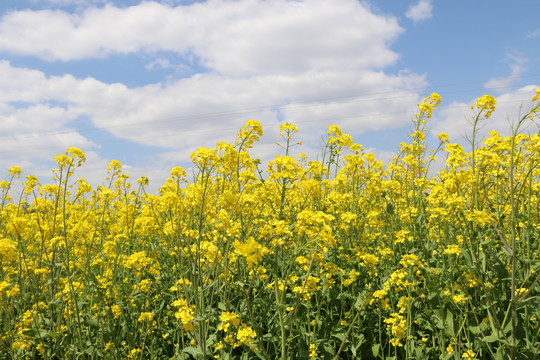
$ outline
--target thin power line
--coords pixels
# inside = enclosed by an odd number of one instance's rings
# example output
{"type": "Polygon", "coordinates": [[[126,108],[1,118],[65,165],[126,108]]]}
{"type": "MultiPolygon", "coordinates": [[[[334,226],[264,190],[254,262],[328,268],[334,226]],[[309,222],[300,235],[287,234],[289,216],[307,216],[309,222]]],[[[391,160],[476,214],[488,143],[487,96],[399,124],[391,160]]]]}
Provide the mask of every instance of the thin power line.
{"type": "MultiPolygon", "coordinates": [[[[333,104],[355,103],[373,101],[383,101],[411,97],[417,97],[417,94],[407,94],[398,96],[376,97],[370,97],[373,96],[395,93],[397,91],[389,91],[369,93],[360,95],[354,95],[322,98],[315,100],[309,100],[265,106],[214,112],[176,116],[154,120],[147,120],[122,124],[112,125],[71,130],[35,133],[16,137],[19,140],[48,136],[54,136],[67,134],[80,133],[128,127],[171,122],[181,122],[236,115],[259,113],[270,111],[289,110],[318,107],[333,104]]],[[[475,92],[480,89],[468,89],[464,90],[447,91],[442,94],[451,94],[471,92],[475,92]]],[[[482,82],[468,82],[449,84],[438,87],[441,88],[480,83],[482,82]]],[[[502,86],[500,87],[493,87],[489,90],[509,88],[511,86],[502,86]]],[[[426,88],[413,88],[399,91],[408,91],[421,90],[426,88]]],[[[11,136],[2,136],[0,139],[9,139],[14,138],[11,136]]],[[[527,77],[533,77],[540,76],[540,74],[536,74],[527,77]]],[[[524,76],[517,76],[511,78],[524,78],[524,76]]],[[[428,88],[433,88],[436,86],[431,86],[428,88]]]]}
{"type": "MultiPolygon", "coordinates": [[[[378,113],[359,114],[353,115],[333,117],[329,118],[312,120],[303,120],[295,121],[296,125],[305,123],[328,122],[346,119],[357,118],[377,117],[381,117],[405,114],[410,114],[412,110],[408,109],[398,110],[398,111],[378,113]]],[[[96,143],[98,144],[117,143],[120,141],[133,141],[146,139],[163,138],[178,136],[178,133],[170,132],[171,133],[153,135],[141,136],[108,140],[103,140],[96,143]]],[[[183,135],[198,133],[227,133],[233,131],[237,131],[239,127],[220,127],[222,128],[202,129],[191,129],[182,131],[183,135]]],[[[520,100],[506,101],[505,104],[512,103],[521,103],[527,100],[520,100]]],[[[12,153],[19,151],[16,149],[5,151],[0,151],[0,154],[12,153]]],[[[449,108],[461,108],[465,109],[469,108],[469,105],[465,105],[457,106],[455,105],[449,108]]],[[[76,131],[64,132],[67,133],[79,133],[76,131]]],[[[16,140],[20,140],[19,136],[16,140]]]]}

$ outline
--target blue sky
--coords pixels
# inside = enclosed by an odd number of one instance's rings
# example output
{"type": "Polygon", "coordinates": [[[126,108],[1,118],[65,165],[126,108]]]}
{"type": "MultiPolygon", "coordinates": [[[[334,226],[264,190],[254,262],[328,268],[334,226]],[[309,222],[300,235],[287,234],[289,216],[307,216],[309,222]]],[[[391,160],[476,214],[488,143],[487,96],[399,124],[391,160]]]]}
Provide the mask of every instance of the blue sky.
{"type": "Polygon", "coordinates": [[[520,103],[526,105],[540,83],[540,27],[537,20],[540,4],[537,0],[517,1],[341,0],[216,0],[200,1],[164,0],[145,1],[131,0],[5,0],[0,3],[0,164],[3,174],[14,164],[48,182],[54,165],[53,157],[73,145],[85,151],[88,161],[77,173],[96,185],[103,184],[108,161],[119,160],[134,181],[143,174],[149,177],[153,190],[165,181],[172,166],[192,167],[188,155],[200,146],[213,147],[217,141],[234,141],[237,130],[249,119],[260,120],[266,133],[251,153],[266,162],[279,153],[279,124],[287,120],[298,125],[303,146],[299,149],[314,160],[320,153],[321,139],[328,125],[336,124],[383,161],[391,158],[400,141],[406,140],[416,103],[433,91],[442,94],[443,103],[428,126],[433,137],[440,132],[449,132],[452,141],[466,144],[463,135],[471,131],[466,119],[472,115],[468,106],[483,94],[496,95],[499,109],[483,130],[509,131],[508,120],[517,117],[520,103]]]}

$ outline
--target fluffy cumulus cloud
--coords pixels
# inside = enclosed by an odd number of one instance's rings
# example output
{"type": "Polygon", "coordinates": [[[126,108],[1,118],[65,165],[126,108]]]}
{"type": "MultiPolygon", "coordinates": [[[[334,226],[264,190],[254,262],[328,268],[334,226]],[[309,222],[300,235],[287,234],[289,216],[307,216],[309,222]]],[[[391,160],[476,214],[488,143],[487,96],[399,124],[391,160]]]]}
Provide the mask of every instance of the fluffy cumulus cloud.
{"type": "MultiPolygon", "coordinates": [[[[31,164],[61,152],[68,146],[77,146],[92,153],[95,163],[106,163],[105,156],[100,154],[100,143],[81,129],[81,125],[101,129],[124,141],[160,148],[151,164],[162,166],[175,154],[185,160],[197,146],[213,146],[218,140],[233,141],[237,129],[252,117],[262,122],[266,133],[254,155],[266,158],[277,151],[273,145],[278,139],[279,122],[288,121],[298,124],[305,138],[314,140],[305,144],[308,151],[318,152],[322,132],[329,123],[339,124],[345,131],[357,136],[367,131],[399,127],[408,122],[418,98],[417,92],[426,85],[425,77],[412,73],[386,74],[383,69],[395,63],[399,55],[391,50],[391,44],[403,31],[395,18],[373,14],[362,3],[355,0],[334,0],[274,1],[251,0],[226,1],[211,0],[187,5],[150,1],[127,7],[118,7],[108,3],[102,7],[92,6],[75,13],[58,10],[27,10],[7,12],[0,19],[0,53],[39,58],[54,63],[71,62],[91,58],[102,60],[105,67],[107,57],[117,54],[151,57],[146,71],[170,68],[176,63],[167,59],[167,54],[191,59],[193,67],[189,76],[172,78],[143,86],[129,87],[120,83],[107,83],[91,77],[79,78],[71,75],[51,76],[41,71],[19,67],[7,61],[0,61],[0,132],[9,135],[9,141],[0,141],[0,152],[23,154],[24,160],[31,164]]],[[[183,64],[178,73],[189,73],[183,64]]],[[[0,163],[2,167],[10,165],[5,158],[0,163]]],[[[156,167],[155,174],[163,175],[156,167]]]]}
{"type": "Polygon", "coordinates": [[[433,7],[432,0],[419,0],[417,3],[410,6],[409,7],[406,13],[406,17],[410,19],[415,23],[426,20],[431,18],[432,16],[433,7]]]}
{"type": "Polygon", "coordinates": [[[66,61],[91,57],[103,57],[114,53],[129,54],[140,50],[148,52],[163,50],[183,54],[190,51],[197,55],[204,66],[221,73],[238,75],[332,69],[336,67],[360,68],[385,67],[397,60],[397,55],[389,49],[388,44],[402,32],[396,20],[373,15],[356,0],[336,0],[332,2],[317,0],[293,1],[278,0],[269,2],[252,0],[232,1],[210,0],[203,3],[174,7],[156,2],[144,2],[136,6],[121,8],[108,4],[101,8],[92,7],[79,14],[73,14],[59,10],[19,11],[6,14],[0,19],[0,51],[40,57],[45,59],[66,61]]]}
{"type": "Polygon", "coordinates": [[[57,6],[70,6],[74,5],[81,6],[87,6],[90,4],[104,4],[108,1],[106,0],[30,0],[32,4],[36,5],[57,6]]]}

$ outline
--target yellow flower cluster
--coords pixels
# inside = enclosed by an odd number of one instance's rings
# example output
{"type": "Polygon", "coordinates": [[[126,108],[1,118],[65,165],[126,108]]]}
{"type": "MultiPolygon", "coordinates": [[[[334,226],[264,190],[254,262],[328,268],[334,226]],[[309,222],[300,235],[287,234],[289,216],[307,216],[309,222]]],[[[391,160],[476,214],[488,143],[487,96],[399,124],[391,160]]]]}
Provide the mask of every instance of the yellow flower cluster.
{"type": "Polygon", "coordinates": [[[245,344],[253,350],[257,349],[253,345],[253,341],[257,336],[254,330],[252,329],[244,323],[240,323],[240,318],[236,313],[230,312],[224,312],[220,314],[219,318],[221,321],[220,325],[218,326],[218,330],[224,331],[227,334],[224,340],[235,348],[245,344]]]}
{"type": "Polygon", "coordinates": [[[189,305],[185,299],[178,299],[173,301],[171,305],[176,308],[178,308],[174,314],[175,318],[179,320],[184,330],[193,330],[194,326],[193,323],[195,318],[194,311],[194,307],[189,305]]]}
{"type": "Polygon", "coordinates": [[[422,104],[418,104],[419,108],[420,114],[424,114],[428,117],[426,118],[431,118],[433,112],[441,102],[441,98],[439,94],[435,93],[432,93],[432,94],[425,98],[422,104]]]}
{"type": "Polygon", "coordinates": [[[310,344],[309,347],[309,358],[317,358],[318,356],[317,350],[317,346],[314,344],[310,344]]]}
{"type": "Polygon", "coordinates": [[[484,112],[485,110],[485,115],[484,113],[485,118],[489,118],[494,111],[495,111],[495,107],[497,103],[494,97],[490,95],[483,95],[482,97],[478,98],[474,105],[479,111],[480,112],[484,112]]]}
{"type": "MultiPolygon", "coordinates": [[[[431,94],[420,105],[408,143],[401,144],[399,155],[385,165],[335,125],[329,125],[321,159],[310,161],[306,155],[291,155],[298,128],[290,122],[280,125],[284,154],[275,156],[263,172],[248,152],[264,133],[260,123],[250,119],[232,143],[220,142],[213,148],[198,148],[192,155],[194,178],[189,181],[185,169],[176,166],[156,194],[147,193],[147,176],[132,182],[118,161],[109,162],[105,184],[94,188],[85,179],[76,179],[73,172],[87,160],[83,152],[73,147],[57,157],[54,184],[43,184],[33,175],[24,176],[21,167],[10,167],[6,180],[0,181],[0,296],[3,331],[0,335],[0,358],[147,358],[159,353],[165,358],[353,358],[366,354],[375,358],[440,357],[484,358],[507,351],[513,335],[522,347],[514,349],[523,358],[529,358],[540,335],[540,310],[534,306],[540,280],[536,267],[540,248],[540,135],[520,133],[505,137],[492,130],[481,144],[474,142],[471,151],[451,142],[447,134],[438,134],[437,149],[428,151],[428,121],[441,101],[439,94],[431,94]],[[429,165],[436,161],[440,165],[437,173],[429,165]],[[512,333],[511,318],[519,329],[512,333]],[[504,333],[505,340],[494,337],[504,333]]],[[[494,97],[483,96],[476,103],[476,117],[490,117],[496,106],[494,97]]],[[[540,107],[537,90],[530,110],[523,119],[532,119],[540,107]]]]}
{"type": "Polygon", "coordinates": [[[392,313],[390,318],[385,319],[384,321],[387,325],[387,330],[389,330],[393,336],[390,340],[390,344],[396,347],[403,346],[402,339],[404,339],[406,335],[407,325],[406,327],[406,322],[402,315],[397,313],[392,313]]]}

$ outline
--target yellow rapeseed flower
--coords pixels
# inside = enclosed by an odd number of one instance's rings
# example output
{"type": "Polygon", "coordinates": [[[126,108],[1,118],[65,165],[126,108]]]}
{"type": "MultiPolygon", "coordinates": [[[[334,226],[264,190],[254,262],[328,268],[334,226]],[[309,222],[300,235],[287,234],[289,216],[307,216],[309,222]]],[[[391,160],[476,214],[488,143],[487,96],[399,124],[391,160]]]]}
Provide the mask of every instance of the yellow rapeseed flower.
{"type": "Polygon", "coordinates": [[[4,238],[0,236],[0,262],[9,262],[17,258],[17,252],[16,243],[6,238],[4,238]]]}
{"type": "Polygon", "coordinates": [[[496,101],[494,97],[490,95],[484,95],[480,97],[479,97],[475,103],[474,105],[477,107],[480,112],[486,111],[485,115],[484,113],[485,118],[489,118],[491,115],[495,110],[496,101]]]}
{"type": "Polygon", "coordinates": [[[12,176],[14,176],[18,178],[22,173],[22,169],[21,168],[17,166],[13,166],[8,170],[8,174],[12,176]]]}
{"type": "Polygon", "coordinates": [[[309,355],[310,358],[314,358],[318,357],[317,348],[317,347],[314,343],[310,344],[309,349],[310,352],[309,355]]]}
{"type": "Polygon", "coordinates": [[[418,256],[413,254],[405,254],[407,255],[403,255],[402,258],[399,263],[405,268],[406,268],[415,264],[415,263],[418,259],[418,256]]]}
{"type": "Polygon", "coordinates": [[[153,320],[154,316],[154,312],[142,312],[138,320],[138,322],[150,322],[153,320]]]}
{"type": "Polygon", "coordinates": [[[469,349],[464,353],[463,353],[461,357],[465,359],[466,359],[470,360],[475,358],[476,357],[476,353],[469,349]]]}
{"type": "Polygon", "coordinates": [[[460,245],[448,245],[444,251],[442,252],[445,254],[461,255],[461,250],[459,246],[460,245]]]}
{"type": "Polygon", "coordinates": [[[221,321],[220,325],[218,326],[218,330],[222,330],[226,332],[228,332],[231,325],[235,328],[238,327],[239,323],[239,319],[238,315],[232,312],[222,312],[219,317],[221,321]]]}
{"type": "Polygon", "coordinates": [[[532,99],[532,102],[534,102],[538,100],[540,95],[540,88],[538,88],[537,90],[536,88],[535,94],[532,99]]]}

